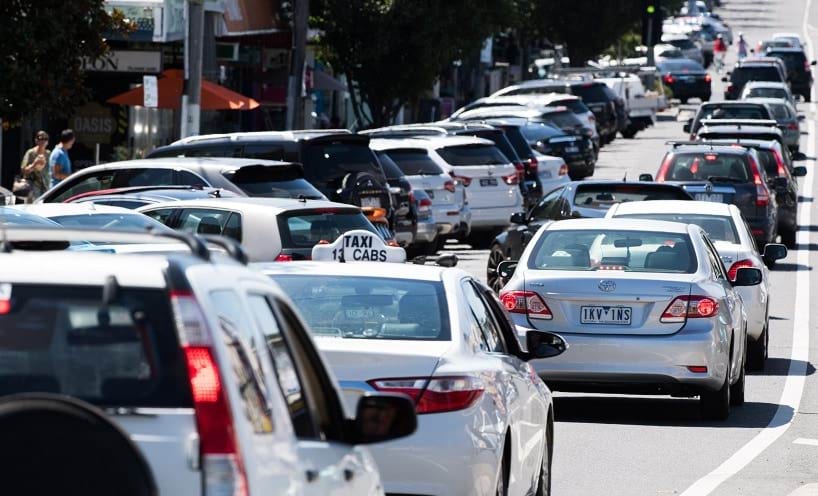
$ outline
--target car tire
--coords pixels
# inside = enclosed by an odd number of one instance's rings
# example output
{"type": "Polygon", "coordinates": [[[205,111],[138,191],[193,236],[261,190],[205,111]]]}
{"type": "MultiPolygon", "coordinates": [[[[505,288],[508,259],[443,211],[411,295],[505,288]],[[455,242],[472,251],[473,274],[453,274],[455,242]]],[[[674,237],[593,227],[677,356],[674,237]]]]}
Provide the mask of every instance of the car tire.
{"type": "Polygon", "coordinates": [[[538,479],[538,485],[536,493],[536,496],[551,496],[551,481],[552,477],[551,464],[551,455],[553,447],[553,424],[549,422],[546,431],[546,444],[543,455],[543,459],[540,472],[538,479]]]}
{"type": "Polygon", "coordinates": [[[811,93],[812,92],[808,91],[807,92],[803,94],[804,101],[808,103],[809,102],[811,102],[811,93]]]}
{"type": "Polygon", "coordinates": [[[719,390],[715,391],[705,391],[701,393],[699,400],[701,415],[704,420],[725,420],[729,417],[730,407],[730,366],[728,357],[728,363],[727,370],[724,382],[719,390]]]}
{"type": "Polygon", "coordinates": [[[746,347],[741,362],[741,368],[739,377],[735,384],[731,385],[730,390],[730,404],[733,406],[740,406],[744,404],[745,398],[746,358],[747,356],[746,347]]]}
{"type": "Polygon", "coordinates": [[[473,249],[488,249],[490,246],[496,235],[493,231],[484,231],[480,232],[473,232],[465,239],[465,243],[471,245],[473,249]]]}
{"type": "Polygon", "coordinates": [[[633,139],[636,135],[638,131],[637,127],[632,126],[627,128],[621,132],[623,138],[628,139],[633,139]]]}
{"type": "MultiPolygon", "coordinates": [[[[504,447],[500,470],[497,478],[496,493],[495,491],[496,496],[508,496],[508,484],[510,472],[509,457],[506,452],[510,451],[510,447],[504,447]]],[[[509,442],[508,437],[505,442],[509,442]]]]}
{"type": "Polygon", "coordinates": [[[752,370],[756,371],[763,370],[768,353],[768,344],[769,338],[768,325],[766,325],[759,339],[755,341],[750,340],[748,343],[748,367],[752,370]]]}
{"type": "Polygon", "coordinates": [[[797,224],[796,226],[783,228],[780,231],[781,242],[789,249],[795,249],[796,245],[796,234],[798,229],[797,224]]]}
{"type": "Polygon", "coordinates": [[[499,294],[500,289],[504,286],[497,270],[497,265],[501,262],[506,260],[505,254],[502,248],[499,244],[495,243],[491,245],[487,266],[487,285],[497,293],[499,294]]]}

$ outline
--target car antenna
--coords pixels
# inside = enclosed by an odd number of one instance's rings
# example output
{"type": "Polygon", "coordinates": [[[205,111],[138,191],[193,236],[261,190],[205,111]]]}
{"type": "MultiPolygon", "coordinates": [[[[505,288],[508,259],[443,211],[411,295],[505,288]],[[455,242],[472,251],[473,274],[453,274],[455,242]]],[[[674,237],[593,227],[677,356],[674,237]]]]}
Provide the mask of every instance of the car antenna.
{"type": "Polygon", "coordinates": [[[303,194],[299,194],[297,198],[300,202],[305,203],[307,203],[307,197],[303,194]]]}
{"type": "Polygon", "coordinates": [[[626,172],[622,180],[623,182],[627,182],[627,172],[626,172]]]}

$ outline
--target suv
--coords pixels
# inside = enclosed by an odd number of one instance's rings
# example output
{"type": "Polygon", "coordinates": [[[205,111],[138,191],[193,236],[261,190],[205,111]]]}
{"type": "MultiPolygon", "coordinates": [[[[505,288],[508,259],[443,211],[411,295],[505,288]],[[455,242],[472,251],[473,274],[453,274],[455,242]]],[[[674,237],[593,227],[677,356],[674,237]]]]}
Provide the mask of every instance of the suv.
{"type": "Polygon", "coordinates": [[[700,105],[694,117],[687,120],[683,127],[683,131],[689,133],[691,141],[695,138],[702,125],[702,121],[709,119],[736,119],[759,120],[770,120],[774,119],[773,111],[763,103],[749,103],[742,101],[736,101],[734,102],[705,102],[700,105]]]}
{"type": "Polygon", "coordinates": [[[677,144],[665,155],[655,180],[659,182],[671,181],[681,185],[693,196],[695,200],[734,204],[740,209],[750,228],[759,250],[763,251],[765,244],[774,243],[778,233],[778,206],[776,197],[771,190],[766,171],[758,154],[755,149],[732,146],[724,146],[677,144]]]}
{"type": "Polygon", "coordinates": [[[744,85],[750,81],[764,81],[787,82],[787,77],[786,72],[777,62],[755,59],[746,59],[737,63],[730,75],[729,80],[726,76],[721,80],[724,82],[729,82],[725,91],[725,99],[730,100],[736,100],[741,93],[744,85]]]}
{"type": "MultiPolygon", "coordinates": [[[[115,255],[94,252],[5,250],[0,256],[3,281],[0,285],[0,396],[39,391],[70,396],[96,406],[133,439],[152,470],[159,493],[184,495],[217,494],[282,494],[298,487],[298,494],[382,494],[380,478],[370,452],[357,445],[405,436],[414,431],[414,406],[407,398],[369,394],[360,400],[356,420],[348,420],[338,386],[288,297],[267,279],[232,259],[210,251],[201,238],[173,233],[161,237],[131,232],[96,232],[41,228],[8,228],[5,235],[11,243],[50,243],[72,241],[111,242],[119,238],[138,243],[170,242],[169,246],[188,245],[190,253],[115,255]],[[377,422],[385,411],[396,421],[377,422]]],[[[243,260],[238,245],[226,243],[228,252],[243,260]]]]}
{"type": "Polygon", "coordinates": [[[782,59],[786,65],[788,76],[788,80],[793,93],[801,95],[805,101],[809,102],[811,97],[811,89],[813,78],[811,70],[811,66],[815,65],[817,61],[808,61],[808,60],[802,48],[772,48],[767,51],[765,55],[769,57],[774,57],[782,59]]]}
{"type": "Polygon", "coordinates": [[[303,169],[298,164],[264,160],[218,158],[166,158],[124,161],[92,166],[78,171],[44,193],[36,203],[67,202],[85,193],[134,187],[177,186],[200,188],[222,188],[242,196],[253,196],[291,198],[325,199],[323,195],[304,179],[303,169]]]}

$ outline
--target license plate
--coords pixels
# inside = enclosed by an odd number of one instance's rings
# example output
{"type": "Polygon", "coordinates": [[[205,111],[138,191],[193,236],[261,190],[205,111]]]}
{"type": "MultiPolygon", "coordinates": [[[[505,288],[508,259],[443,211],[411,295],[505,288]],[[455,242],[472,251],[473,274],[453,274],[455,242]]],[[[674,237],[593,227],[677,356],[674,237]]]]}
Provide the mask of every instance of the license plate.
{"type": "Polygon", "coordinates": [[[363,319],[370,318],[374,317],[375,313],[372,309],[346,309],[345,312],[346,318],[353,319],[363,319]]]}
{"type": "Polygon", "coordinates": [[[564,150],[568,153],[575,153],[579,151],[579,148],[576,146],[567,146],[564,150]]]}
{"type": "Polygon", "coordinates": [[[380,208],[381,206],[380,197],[361,197],[361,207],[371,207],[380,208]]]}
{"type": "Polygon", "coordinates": [[[693,196],[697,201],[701,201],[716,202],[723,203],[723,194],[719,193],[697,193],[693,196]]]}
{"type": "Polygon", "coordinates": [[[583,306],[581,309],[581,324],[631,325],[632,307],[614,306],[583,306]]]}
{"type": "Polygon", "coordinates": [[[496,178],[481,178],[479,182],[481,187],[496,186],[498,185],[498,182],[496,178]]]}

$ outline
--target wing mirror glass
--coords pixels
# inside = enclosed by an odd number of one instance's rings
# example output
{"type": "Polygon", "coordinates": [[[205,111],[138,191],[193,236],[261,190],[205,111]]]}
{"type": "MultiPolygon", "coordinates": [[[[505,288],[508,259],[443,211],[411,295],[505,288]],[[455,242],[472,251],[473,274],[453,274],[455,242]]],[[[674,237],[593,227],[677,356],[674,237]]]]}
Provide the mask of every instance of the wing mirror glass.
{"type": "Polygon", "coordinates": [[[792,175],[795,177],[802,177],[806,175],[807,171],[806,167],[802,166],[795,166],[792,171],[792,175]]]}
{"type": "Polygon", "coordinates": [[[738,287],[759,285],[762,281],[762,273],[759,268],[743,267],[737,270],[735,281],[733,282],[733,286],[738,287]]]}
{"type": "Polygon", "coordinates": [[[514,212],[511,216],[509,221],[513,224],[523,225],[527,224],[527,221],[525,212],[514,212]]]}
{"type": "Polygon", "coordinates": [[[414,404],[410,398],[402,394],[382,393],[364,395],[358,402],[356,416],[354,420],[354,433],[353,440],[354,444],[368,444],[382,442],[407,436],[415,432],[417,425],[417,418],[414,404]]]}
{"type": "Polygon", "coordinates": [[[538,359],[549,358],[560,355],[567,349],[568,345],[562,337],[554,333],[545,331],[530,330],[526,332],[526,344],[528,352],[527,359],[538,359]]]}
{"type": "Polygon", "coordinates": [[[781,244],[767,244],[764,248],[763,257],[768,260],[776,261],[784,258],[788,255],[788,250],[785,245],[781,244]]]}

